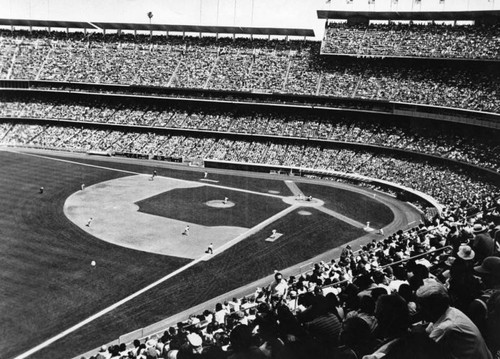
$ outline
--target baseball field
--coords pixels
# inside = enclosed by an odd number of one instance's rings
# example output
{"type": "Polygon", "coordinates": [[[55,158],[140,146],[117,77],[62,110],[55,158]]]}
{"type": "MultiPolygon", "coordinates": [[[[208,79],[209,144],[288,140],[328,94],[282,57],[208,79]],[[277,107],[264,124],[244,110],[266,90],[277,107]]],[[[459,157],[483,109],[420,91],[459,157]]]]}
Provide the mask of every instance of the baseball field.
{"type": "Polygon", "coordinates": [[[389,197],[341,184],[268,175],[209,170],[169,165],[152,161],[120,160],[43,152],[31,153],[0,151],[0,198],[2,203],[0,221],[0,325],[2,357],[14,358],[89,318],[93,319],[37,350],[32,358],[71,358],[117,338],[121,335],[163,319],[239,287],[320,256],[329,257],[334,249],[347,242],[375,238],[376,233],[367,233],[363,228],[368,220],[373,228],[383,228],[388,233],[403,227],[419,216],[414,209],[389,197]],[[101,315],[93,315],[142,290],[144,291],[101,315]],[[266,241],[274,229],[283,235],[273,241],[266,241]],[[299,200],[298,193],[313,197],[312,201],[299,200]],[[211,242],[214,254],[205,253],[211,242]],[[147,291],[143,289],[161,280],[147,291]],[[153,169],[158,175],[152,178],[153,169]]]}

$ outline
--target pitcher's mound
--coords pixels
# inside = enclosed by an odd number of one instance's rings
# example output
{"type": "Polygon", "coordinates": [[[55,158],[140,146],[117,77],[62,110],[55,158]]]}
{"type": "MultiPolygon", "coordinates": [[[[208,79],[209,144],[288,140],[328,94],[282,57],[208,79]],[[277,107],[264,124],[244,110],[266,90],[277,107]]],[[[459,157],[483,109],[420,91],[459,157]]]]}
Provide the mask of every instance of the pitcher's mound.
{"type": "Polygon", "coordinates": [[[225,204],[223,200],[212,200],[207,202],[206,201],[206,205],[211,207],[218,208],[229,208],[235,206],[235,203],[230,201],[227,201],[225,204]]]}

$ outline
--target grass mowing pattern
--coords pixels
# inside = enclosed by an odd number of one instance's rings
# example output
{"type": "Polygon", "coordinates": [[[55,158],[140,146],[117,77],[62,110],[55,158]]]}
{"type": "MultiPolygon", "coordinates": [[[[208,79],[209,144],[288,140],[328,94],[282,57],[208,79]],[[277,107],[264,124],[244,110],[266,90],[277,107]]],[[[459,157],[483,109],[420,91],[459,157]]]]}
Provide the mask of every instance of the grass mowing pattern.
{"type": "Polygon", "coordinates": [[[279,198],[272,197],[208,186],[174,189],[146,199],[136,202],[142,212],[206,226],[233,226],[250,228],[265,220],[289,206],[279,198]],[[212,200],[223,200],[226,195],[235,205],[231,208],[215,208],[207,206],[205,202],[212,200]]]}
{"type": "MultiPolygon", "coordinates": [[[[63,204],[68,196],[79,189],[82,182],[88,185],[123,176],[123,173],[4,152],[0,152],[0,204],[0,310],[0,346],[3,358],[13,357],[138,290],[188,262],[188,260],[136,251],[113,245],[95,238],[72,224],[63,213],[63,204]],[[89,264],[93,259],[98,263],[94,271],[89,264]],[[44,194],[39,194],[40,186],[44,187],[44,194]]],[[[54,353],[53,358],[62,357],[54,353]]]]}
{"type": "Polygon", "coordinates": [[[239,287],[244,283],[249,283],[272,273],[274,269],[282,269],[303,261],[363,235],[364,231],[351,226],[322,212],[309,208],[312,215],[306,216],[299,215],[297,210],[280,219],[263,230],[219,254],[215,253],[214,257],[210,261],[199,263],[139,297],[131,301],[64,338],[38,353],[37,358],[52,359],[56,353],[60,356],[70,357],[117,338],[121,335],[141,327],[143,327],[217,296],[239,287]],[[265,242],[273,228],[285,234],[274,242],[265,242]]]}
{"type": "Polygon", "coordinates": [[[394,220],[394,214],[391,209],[373,198],[359,193],[355,194],[351,191],[335,187],[306,183],[296,183],[306,196],[310,195],[315,198],[318,198],[324,201],[324,207],[335,211],[364,224],[369,220],[371,228],[381,228],[390,223],[394,220]]]}

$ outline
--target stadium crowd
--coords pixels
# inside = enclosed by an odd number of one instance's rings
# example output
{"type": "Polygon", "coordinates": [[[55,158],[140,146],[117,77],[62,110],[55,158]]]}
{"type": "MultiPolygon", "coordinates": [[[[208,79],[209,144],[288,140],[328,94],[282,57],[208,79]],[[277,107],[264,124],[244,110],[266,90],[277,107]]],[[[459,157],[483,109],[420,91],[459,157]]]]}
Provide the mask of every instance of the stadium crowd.
{"type": "Polygon", "coordinates": [[[483,199],[481,209],[470,214],[473,207],[468,203],[448,207],[427,222],[405,232],[400,231],[386,238],[371,241],[354,252],[348,244],[343,248],[341,256],[328,262],[317,262],[309,271],[286,278],[276,270],[272,283],[255,291],[252,295],[217,303],[214,309],[191,315],[189,319],[169,328],[163,333],[135,341],[129,345],[103,346],[93,359],[116,358],[323,358],[461,358],[497,358],[500,353],[500,197],[483,199]]]}
{"type": "Polygon", "coordinates": [[[500,60],[500,27],[496,25],[462,25],[454,26],[443,24],[420,24],[410,23],[360,24],[353,25],[344,23],[338,23],[330,22],[326,28],[322,49],[323,53],[340,54],[347,54],[363,56],[388,56],[434,58],[461,59],[477,59],[500,60]]]}
{"type": "MultiPolygon", "coordinates": [[[[265,92],[277,92],[386,100],[460,108],[499,113],[500,109],[498,72],[472,66],[462,67],[450,64],[435,66],[413,63],[409,65],[358,59],[326,59],[319,55],[319,43],[277,40],[211,38],[174,37],[113,35],[71,33],[67,35],[43,32],[4,32],[0,33],[0,49],[3,53],[0,65],[0,78],[66,81],[118,84],[134,84],[150,86],[165,86],[265,92]]],[[[453,39],[461,37],[457,34],[448,36],[453,39]]],[[[498,52],[498,46],[492,50],[498,52]]]]}
{"type": "MultiPolygon", "coordinates": [[[[463,131],[441,130],[431,126],[423,126],[412,128],[404,127],[396,122],[384,124],[383,122],[347,118],[338,115],[334,118],[308,115],[248,112],[239,112],[235,113],[211,111],[193,107],[188,110],[171,108],[164,109],[155,107],[105,104],[96,102],[30,101],[13,98],[0,98],[2,105],[0,109],[0,116],[9,117],[43,118],[89,122],[201,130],[241,134],[252,134],[296,138],[319,139],[333,141],[366,144],[421,153],[450,159],[475,165],[495,171],[500,172],[500,145],[494,135],[473,134],[463,131]]],[[[274,159],[285,153],[281,145],[267,153],[257,151],[263,148],[257,142],[255,150],[247,151],[239,151],[240,144],[225,153],[231,153],[228,157],[217,155],[211,158],[225,160],[260,163],[267,155],[274,159]]],[[[290,158],[301,158],[300,163],[278,160],[265,163],[308,167],[315,168],[317,161],[322,163],[322,167],[329,169],[328,165],[331,156],[320,156],[324,149],[307,149],[308,154],[295,155],[287,154],[290,158]]],[[[146,155],[167,152],[160,147],[155,147],[142,142],[141,137],[137,140],[135,152],[146,155]]],[[[113,137],[99,144],[99,150],[107,149],[116,152],[127,152],[122,147],[114,145],[113,137]]],[[[231,148],[233,142],[221,141],[219,145],[231,148]]],[[[207,151],[198,155],[210,155],[207,151]]],[[[81,150],[90,150],[87,146],[81,150]]],[[[40,145],[34,141],[33,145],[40,145]]]]}
{"type": "Polygon", "coordinates": [[[470,202],[476,202],[488,193],[494,191],[495,187],[475,173],[473,169],[467,170],[458,165],[446,165],[415,159],[409,155],[385,154],[374,152],[364,148],[348,149],[337,146],[333,143],[324,147],[309,145],[301,145],[294,142],[253,141],[249,139],[237,140],[210,136],[198,137],[183,135],[160,135],[153,132],[127,132],[111,130],[103,130],[89,127],[38,125],[3,123],[0,129],[0,144],[85,152],[90,151],[101,151],[110,154],[138,154],[182,158],[186,161],[197,159],[209,159],[284,166],[306,169],[360,174],[364,176],[390,181],[431,195],[443,204],[456,203],[465,198],[470,202]]]}

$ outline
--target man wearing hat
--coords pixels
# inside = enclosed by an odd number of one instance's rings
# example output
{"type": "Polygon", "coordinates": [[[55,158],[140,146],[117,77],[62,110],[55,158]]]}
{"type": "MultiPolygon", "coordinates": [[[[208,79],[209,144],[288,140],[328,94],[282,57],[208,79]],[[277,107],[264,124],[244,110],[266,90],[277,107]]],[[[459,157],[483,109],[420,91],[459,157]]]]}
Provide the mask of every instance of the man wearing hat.
{"type": "Polygon", "coordinates": [[[474,236],[472,243],[472,249],[476,252],[475,263],[481,263],[485,258],[494,254],[494,243],[493,238],[489,235],[488,231],[488,227],[480,223],[476,223],[473,228],[473,232],[474,236]]]}
{"type": "Polygon", "coordinates": [[[500,292],[500,258],[491,256],[484,259],[481,265],[473,268],[476,274],[480,275],[484,286],[486,288],[481,296],[473,301],[470,306],[468,312],[469,316],[479,329],[484,333],[486,329],[486,322],[488,314],[487,309],[487,303],[493,293],[500,292]]]}
{"type": "Polygon", "coordinates": [[[108,359],[111,357],[111,353],[108,350],[108,349],[107,345],[102,345],[100,349],[98,354],[97,354],[96,358],[103,359],[108,359]]]}
{"type": "Polygon", "coordinates": [[[443,284],[433,279],[425,279],[423,284],[416,292],[417,298],[420,305],[423,318],[430,323],[426,330],[430,338],[436,342],[442,348],[443,352],[449,353],[452,358],[457,358],[492,359],[492,356],[478,328],[464,313],[457,309],[450,306],[450,299],[447,291],[443,284]]]}
{"type": "Polygon", "coordinates": [[[145,352],[146,358],[147,359],[157,359],[159,356],[158,351],[157,351],[155,346],[150,346],[152,347],[148,347],[145,352]]]}
{"type": "Polygon", "coordinates": [[[189,333],[186,337],[187,343],[183,344],[179,350],[177,354],[177,358],[197,358],[201,357],[203,350],[203,341],[199,335],[195,333],[189,333]]]}
{"type": "Polygon", "coordinates": [[[480,275],[483,279],[483,285],[490,290],[500,290],[500,258],[498,257],[491,256],[484,259],[480,266],[474,267],[474,271],[480,275]]]}
{"type": "Polygon", "coordinates": [[[457,253],[457,257],[465,261],[473,261],[476,255],[474,250],[469,246],[465,244],[461,244],[457,253]]]}

